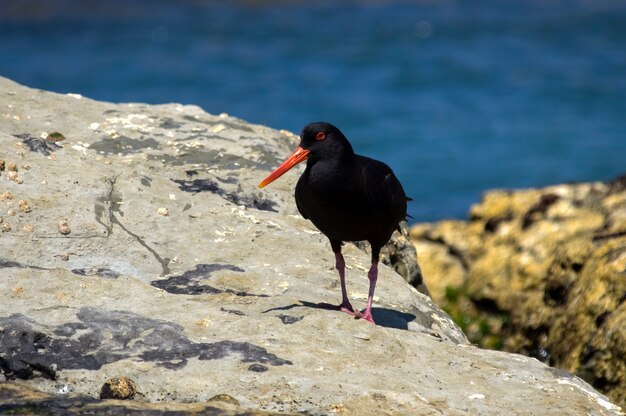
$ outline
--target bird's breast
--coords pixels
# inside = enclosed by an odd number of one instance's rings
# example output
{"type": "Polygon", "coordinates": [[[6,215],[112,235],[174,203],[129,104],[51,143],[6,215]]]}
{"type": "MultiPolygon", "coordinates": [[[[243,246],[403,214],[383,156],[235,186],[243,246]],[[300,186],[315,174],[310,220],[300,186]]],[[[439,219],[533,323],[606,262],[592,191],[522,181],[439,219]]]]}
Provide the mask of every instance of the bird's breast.
{"type": "Polygon", "coordinates": [[[309,219],[324,234],[331,239],[347,241],[371,240],[374,235],[385,234],[379,227],[389,228],[381,216],[385,210],[377,209],[368,198],[367,190],[363,189],[354,178],[344,173],[335,173],[325,168],[323,177],[314,170],[305,171],[296,187],[296,200],[298,208],[303,216],[309,219]]]}

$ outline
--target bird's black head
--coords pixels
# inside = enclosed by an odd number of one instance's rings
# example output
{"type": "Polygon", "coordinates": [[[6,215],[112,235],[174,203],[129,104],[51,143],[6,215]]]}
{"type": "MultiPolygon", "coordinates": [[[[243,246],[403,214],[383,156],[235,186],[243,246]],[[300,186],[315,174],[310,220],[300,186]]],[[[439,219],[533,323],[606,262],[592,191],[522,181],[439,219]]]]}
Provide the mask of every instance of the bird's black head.
{"type": "Polygon", "coordinates": [[[301,140],[300,147],[309,151],[308,160],[314,163],[315,161],[326,158],[339,159],[351,158],[355,156],[351,145],[341,131],[333,125],[325,122],[315,122],[309,124],[304,127],[300,135],[301,140]]]}
{"type": "Polygon", "coordinates": [[[282,164],[266,177],[258,186],[262,188],[277,179],[294,166],[306,160],[309,167],[313,164],[323,159],[341,162],[348,162],[355,158],[352,147],[348,141],[338,128],[328,123],[322,122],[316,122],[305,126],[300,135],[301,139],[300,144],[293,154],[286,159],[282,164]]]}

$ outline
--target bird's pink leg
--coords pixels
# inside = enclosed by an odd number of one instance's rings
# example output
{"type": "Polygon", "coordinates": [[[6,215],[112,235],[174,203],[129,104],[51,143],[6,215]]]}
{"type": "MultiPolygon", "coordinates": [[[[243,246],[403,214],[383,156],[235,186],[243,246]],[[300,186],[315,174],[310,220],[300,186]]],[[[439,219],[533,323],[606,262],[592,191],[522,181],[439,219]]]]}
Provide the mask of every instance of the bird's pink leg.
{"type": "Polygon", "coordinates": [[[338,305],[338,309],[353,316],[354,312],[354,309],[350,303],[347,294],[345,279],[345,262],[343,256],[340,252],[335,252],[336,262],[336,267],[338,271],[340,277],[340,281],[342,293],[342,304],[338,305]]]}
{"type": "Polygon", "coordinates": [[[378,268],[378,260],[372,262],[371,268],[368,273],[368,278],[370,282],[368,295],[368,299],[366,307],[364,311],[360,317],[368,321],[373,324],[375,323],[372,317],[371,311],[376,284],[377,280],[378,268]]]}

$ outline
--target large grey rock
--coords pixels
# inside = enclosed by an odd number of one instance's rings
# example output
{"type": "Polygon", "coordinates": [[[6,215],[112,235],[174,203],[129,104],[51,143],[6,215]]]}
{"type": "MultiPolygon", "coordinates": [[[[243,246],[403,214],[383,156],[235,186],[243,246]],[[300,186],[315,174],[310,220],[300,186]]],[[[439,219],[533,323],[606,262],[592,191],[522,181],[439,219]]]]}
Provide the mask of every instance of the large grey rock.
{"type": "MultiPolygon", "coordinates": [[[[389,268],[381,267],[374,312],[378,327],[324,307],[323,302],[338,302],[340,295],[332,252],[324,236],[296,213],[292,192],[298,174],[291,173],[261,192],[255,186],[298,142],[292,134],[249,124],[226,115],[212,116],[193,106],[102,103],[76,96],[37,91],[0,78],[0,158],[18,173],[0,173],[2,232],[0,236],[0,369],[7,380],[22,379],[46,393],[69,393],[97,397],[105,380],[125,375],[136,382],[139,399],[149,402],[202,402],[222,393],[235,398],[241,406],[256,410],[359,414],[619,414],[619,409],[578,378],[546,366],[531,358],[474,348],[446,314],[389,268]],[[42,139],[55,131],[65,138],[55,143],[42,139]]],[[[345,246],[349,293],[356,303],[366,301],[368,256],[353,245],[345,246]]]]}

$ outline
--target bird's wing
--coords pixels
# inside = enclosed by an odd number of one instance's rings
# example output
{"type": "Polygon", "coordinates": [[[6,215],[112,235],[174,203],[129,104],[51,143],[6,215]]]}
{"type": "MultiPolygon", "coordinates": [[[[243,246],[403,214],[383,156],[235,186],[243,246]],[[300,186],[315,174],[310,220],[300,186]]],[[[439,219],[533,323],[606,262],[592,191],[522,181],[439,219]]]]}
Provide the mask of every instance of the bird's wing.
{"type": "Polygon", "coordinates": [[[362,182],[362,186],[367,190],[366,194],[370,204],[377,209],[393,217],[394,221],[400,222],[406,220],[407,208],[407,198],[402,186],[390,167],[383,163],[375,160],[363,157],[364,161],[361,165],[363,170],[361,174],[362,182]]]}

